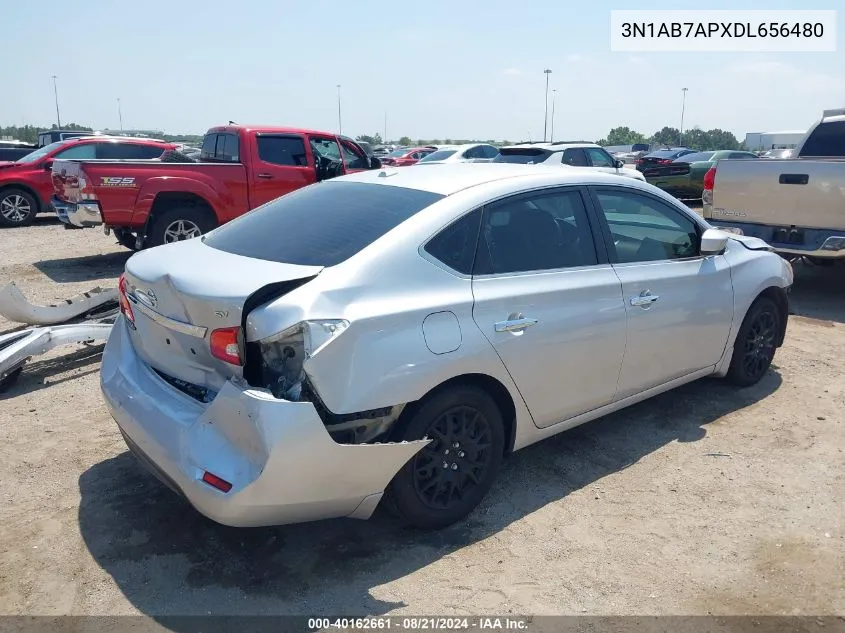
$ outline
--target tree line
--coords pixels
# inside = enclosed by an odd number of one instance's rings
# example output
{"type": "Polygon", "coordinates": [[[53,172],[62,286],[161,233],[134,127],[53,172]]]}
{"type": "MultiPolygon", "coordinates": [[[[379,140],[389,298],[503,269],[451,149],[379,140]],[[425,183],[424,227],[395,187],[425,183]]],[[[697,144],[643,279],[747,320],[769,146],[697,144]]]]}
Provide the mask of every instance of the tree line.
{"type": "Polygon", "coordinates": [[[606,138],[598,140],[598,144],[604,146],[631,145],[641,143],[646,143],[653,146],[682,146],[701,151],[718,150],[733,150],[742,149],[743,144],[730,132],[716,128],[706,131],[696,127],[682,132],[677,128],[666,126],[649,137],[625,126],[612,128],[606,138]]]}
{"type": "MultiPolygon", "coordinates": [[[[50,127],[29,125],[0,127],[0,138],[6,137],[32,144],[36,144],[38,140],[38,134],[46,131],[58,129],[55,123],[50,127]]],[[[93,131],[93,128],[87,127],[73,123],[61,126],[63,130],[82,131],[93,131]]]]}

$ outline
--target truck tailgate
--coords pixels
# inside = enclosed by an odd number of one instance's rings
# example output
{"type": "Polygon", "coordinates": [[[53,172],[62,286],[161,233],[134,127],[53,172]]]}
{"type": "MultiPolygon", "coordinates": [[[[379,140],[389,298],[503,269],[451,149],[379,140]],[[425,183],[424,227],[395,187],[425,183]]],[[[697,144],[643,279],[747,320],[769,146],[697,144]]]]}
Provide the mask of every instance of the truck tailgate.
{"type": "Polygon", "coordinates": [[[845,160],[762,159],[758,160],[721,160],[717,166],[713,194],[712,210],[706,209],[706,219],[788,227],[792,226],[820,229],[845,228],[845,160]]]}

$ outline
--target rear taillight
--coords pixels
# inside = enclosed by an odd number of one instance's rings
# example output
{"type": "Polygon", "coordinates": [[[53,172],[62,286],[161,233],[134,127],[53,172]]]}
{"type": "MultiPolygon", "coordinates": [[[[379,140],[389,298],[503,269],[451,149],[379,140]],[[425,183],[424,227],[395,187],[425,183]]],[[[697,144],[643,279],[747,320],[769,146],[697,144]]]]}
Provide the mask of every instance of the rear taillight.
{"type": "Polygon", "coordinates": [[[703,186],[704,190],[712,191],[714,187],[716,171],[716,167],[714,166],[709,169],[706,173],[703,180],[703,186]]]}
{"type": "Polygon", "coordinates": [[[202,481],[225,493],[229,492],[232,488],[232,484],[212,473],[205,471],[203,474],[202,481]]]}
{"type": "Polygon", "coordinates": [[[210,339],[210,349],[211,353],[214,357],[234,365],[242,365],[243,361],[241,350],[240,334],[241,332],[241,327],[229,327],[214,330],[211,334],[210,339]]]}
{"type": "Polygon", "coordinates": [[[119,303],[120,311],[133,326],[135,321],[133,311],[126,294],[127,282],[126,283],[125,272],[119,278],[118,286],[119,296],[119,303]]]}

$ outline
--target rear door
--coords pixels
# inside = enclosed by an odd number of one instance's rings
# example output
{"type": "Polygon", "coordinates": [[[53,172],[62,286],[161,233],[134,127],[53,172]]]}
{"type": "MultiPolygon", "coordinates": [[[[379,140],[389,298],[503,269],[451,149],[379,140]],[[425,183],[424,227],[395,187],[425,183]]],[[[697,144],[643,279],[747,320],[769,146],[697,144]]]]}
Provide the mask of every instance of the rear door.
{"type": "Polygon", "coordinates": [[[587,217],[585,188],[566,187],[511,197],[485,207],[473,274],[474,320],[502,359],[539,427],[550,426],[613,401],[625,345],[625,313],[620,282],[602,251],[596,251],[594,228],[587,217]]]}
{"type": "Polygon", "coordinates": [[[254,139],[255,146],[254,159],[249,172],[250,194],[250,203],[254,208],[316,181],[315,170],[309,163],[305,147],[305,140],[302,135],[292,134],[271,134],[257,133],[254,139]]]}
{"type": "Polygon", "coordinates": [[[627,316],[627,343],[619,381],[617,399],[624,398],[714,365],[719,361],[724,351],[733,319],[733,289],[729,265],[723,255],[702,257],[699,250],[701,228],[685,213],[657,197],[635,189],[619,187],[594,187],[592,191],[602,224],[610,259],[621,282],[627,316]]]}

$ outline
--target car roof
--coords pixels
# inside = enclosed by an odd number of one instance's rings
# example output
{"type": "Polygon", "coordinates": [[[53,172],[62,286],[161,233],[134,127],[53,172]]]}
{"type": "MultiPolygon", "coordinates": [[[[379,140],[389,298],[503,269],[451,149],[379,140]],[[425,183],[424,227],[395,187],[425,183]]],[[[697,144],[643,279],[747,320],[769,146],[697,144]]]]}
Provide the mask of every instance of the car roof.
{"type": "Polygon", "coordinates": [[[503,163],[433,163],[425,165],[395,168],[391,167],[359,172],[333,179],[333,181],[361,182],[409,188],[448,196],[468,188],[511,178],[519,178],[552,181],[547,184],[606,184],[639,186],[641,181],[631,178],[621,178],[617,175],[604,173],[587,167],[550,166],[503,163]]]}
{"type": "Polygon", "coordinates": [[[216,126],[208,129],[207,133],[218,132],[225,132],[236,133],[241,131],[248,132],[253,132],[276,134],[300,134],[329,136],[333,137],[337,136],[335,133],[323,131],[300,128],[276,126],[258,125],[249,125],[231,124],[227,125],[216,126]]]}
{"type": "Polygon", "coordinates": [[[553,152],[558,152],[573,148],[602,147],[594,143],[567,143],[563,142],[559,143],[539,142],[537,143],[529,143],[506,146],[499,149],[544,149],[553,152]]]}
{"type": "Polygon", "coordinates": [[[69,145],[74,144],[95,142],[109,142],[113,143],[120,142],[134,144],[151,144],[149,143],[174,145],[176,144],[159,139],[132,137],[115,136],[105,135],[91,135],[64,139],[62,142],[69,145]]]}

